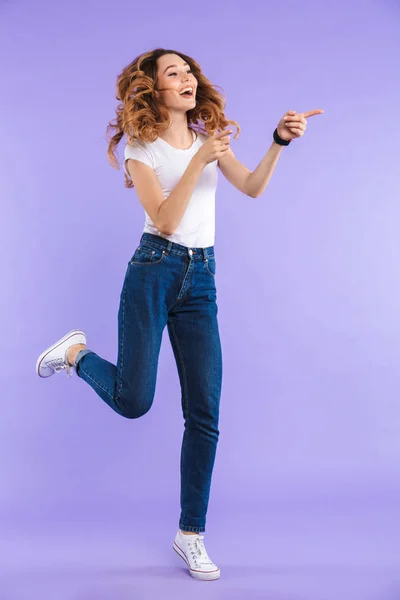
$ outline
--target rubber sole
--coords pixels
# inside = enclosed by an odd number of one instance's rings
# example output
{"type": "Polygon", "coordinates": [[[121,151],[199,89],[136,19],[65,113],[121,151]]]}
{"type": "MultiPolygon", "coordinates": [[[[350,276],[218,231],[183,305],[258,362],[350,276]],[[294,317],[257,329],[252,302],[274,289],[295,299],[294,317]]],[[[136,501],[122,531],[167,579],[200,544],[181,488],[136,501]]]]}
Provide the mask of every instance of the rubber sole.
{"type": "Polygon", "coordinates": [[[220,576],[220,570],[212,572],[205,572],[195,571],[191,569],[184,554],[180,553],[183,552],[174,544],[173,549],[176,553],[185,563],[189,570],[190,575],[194,578],[199,580],[206,581],[212,581],[217,580],[220,576]]]}

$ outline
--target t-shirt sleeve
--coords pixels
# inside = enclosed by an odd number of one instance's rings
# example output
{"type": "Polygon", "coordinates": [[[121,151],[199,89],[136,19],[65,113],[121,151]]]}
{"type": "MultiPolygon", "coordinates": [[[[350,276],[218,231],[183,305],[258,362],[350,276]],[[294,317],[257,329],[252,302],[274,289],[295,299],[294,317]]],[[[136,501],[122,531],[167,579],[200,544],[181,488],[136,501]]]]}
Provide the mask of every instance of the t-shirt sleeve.
{"type": "Polygon", "coordinates": [[[130,159],[138,160],[139,161],[154,169],[154,161],[152,156],[148,148],[142,143],[136,142],[134,145],[126,144],[124,151],[124,158],[123,167],[126,174],[129,179],[131,179],[127,168],[127,160],[130,159]]]}

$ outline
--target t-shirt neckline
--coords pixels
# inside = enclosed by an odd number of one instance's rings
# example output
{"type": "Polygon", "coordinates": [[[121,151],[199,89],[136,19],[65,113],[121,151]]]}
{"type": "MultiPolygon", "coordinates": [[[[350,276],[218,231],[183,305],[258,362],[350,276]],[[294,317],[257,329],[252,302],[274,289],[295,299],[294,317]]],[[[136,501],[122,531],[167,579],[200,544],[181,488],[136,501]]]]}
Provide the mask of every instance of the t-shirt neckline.
{"type": "Polygon", "coordinates": [[[160,137],[157,138],[157,140],[160,140],[170,148],[177,151],[184,152],[191,150],[198,139],[198,135],[196,131],[190,128],[193,137],[194,134],[193,141],[190,147],[182,149],[183,148],[178,148],[173,146],[160,137]]]}

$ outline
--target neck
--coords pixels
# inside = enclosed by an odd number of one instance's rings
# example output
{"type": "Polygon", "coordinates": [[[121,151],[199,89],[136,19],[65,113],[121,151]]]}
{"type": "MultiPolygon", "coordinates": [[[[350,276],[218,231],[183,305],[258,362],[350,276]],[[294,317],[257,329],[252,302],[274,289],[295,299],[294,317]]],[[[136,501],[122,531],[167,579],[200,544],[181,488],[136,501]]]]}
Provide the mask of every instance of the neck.
{"type": "Polygon", "coordinates": [[[164,140],[176,147],[187,148],[192,144],[193,140],[192,133],[189,131],[186,113],[179,112],[170,114],[171,118],[171,123],[167,130],[158,135],[164,140]]]}

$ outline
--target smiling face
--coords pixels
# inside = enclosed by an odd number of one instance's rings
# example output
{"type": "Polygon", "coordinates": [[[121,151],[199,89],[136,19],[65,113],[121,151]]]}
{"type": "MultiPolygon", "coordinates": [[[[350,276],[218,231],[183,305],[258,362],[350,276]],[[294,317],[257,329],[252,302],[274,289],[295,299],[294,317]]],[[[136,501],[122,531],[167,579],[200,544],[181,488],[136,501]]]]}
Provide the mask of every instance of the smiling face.
{"type": "Polygon", "coordinates": [[[175,54],[166,54],[157,59],[157,85],[158,93],[161,97],[166,108],[173,111],[186,112],[193,109],[196,105],[196,99],[197,81],[190,69],[190,66],[179,56],[175,54]]]}

